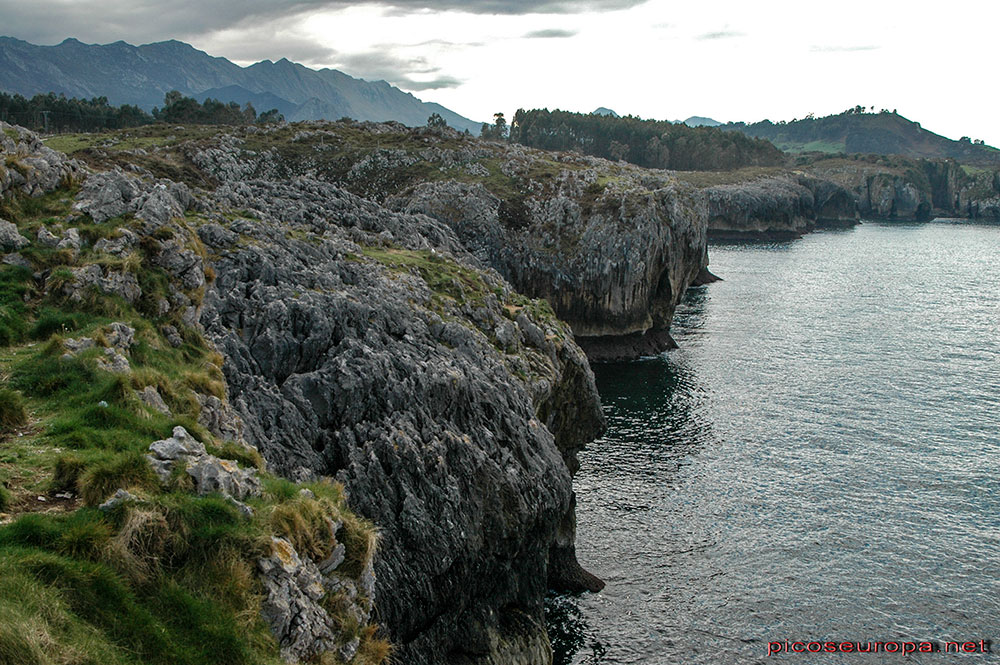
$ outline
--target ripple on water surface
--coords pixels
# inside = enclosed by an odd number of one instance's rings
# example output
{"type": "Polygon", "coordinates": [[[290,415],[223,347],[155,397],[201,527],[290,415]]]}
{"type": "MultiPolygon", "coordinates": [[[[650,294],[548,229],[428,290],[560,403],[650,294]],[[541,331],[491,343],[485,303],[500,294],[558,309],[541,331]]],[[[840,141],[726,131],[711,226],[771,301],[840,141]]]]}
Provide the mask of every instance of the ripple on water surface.
{"type": "Polygon", "coordinates": [[[1000,347],[1000,227],[942,220],[920,225],[865,224],[849,231],[820,232],[790,243],[711,246],[712,270],[726,281],[690,290],[674,321],[680,350],[654,359],[594,367],[611,428],[583,454],[577,479],[580,560],[609,583],[604,593],[549,598],[550,630],[560,663],[854,663],[963,661],[998,662],[999,645],[987,656],[923,655],[907,660],[896,654],[766,655],[769,640],[1000,640],[1000,347]]]}

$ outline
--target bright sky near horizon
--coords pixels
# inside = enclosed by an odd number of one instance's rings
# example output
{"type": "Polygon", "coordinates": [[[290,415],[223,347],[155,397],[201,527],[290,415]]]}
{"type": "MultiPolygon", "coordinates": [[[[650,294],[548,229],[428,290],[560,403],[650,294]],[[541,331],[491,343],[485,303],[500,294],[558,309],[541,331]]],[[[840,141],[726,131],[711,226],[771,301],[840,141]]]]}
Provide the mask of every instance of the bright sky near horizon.
{"type": "Polygon", "coordinates": [[[242,64],[285,57],[314,68],[332,67],[365,79],[384,79],[428,101],[434,101],[476,120],[489,120],[497,110],[510,116],[518,108],[558,108],[586,113],[601,106],[641,117],[674,120],[698,114],[722,121],[801,118],[807,114],[826,115],[859,105],[894,110],[951,139],[968,136],[1000,147],[995,75],[1000,2],[960,0],[934,6],[895,0],[842,0],[832,3],[780,0],[718,0],[712,3],[668,0],[468,0],[383,0],[359,3],[336,0],[102,0],[0,0],[1,32],[36,43],[53,44],[69,37],[100,43],[121,40],[136,44],[175,38],[242,64]]]}

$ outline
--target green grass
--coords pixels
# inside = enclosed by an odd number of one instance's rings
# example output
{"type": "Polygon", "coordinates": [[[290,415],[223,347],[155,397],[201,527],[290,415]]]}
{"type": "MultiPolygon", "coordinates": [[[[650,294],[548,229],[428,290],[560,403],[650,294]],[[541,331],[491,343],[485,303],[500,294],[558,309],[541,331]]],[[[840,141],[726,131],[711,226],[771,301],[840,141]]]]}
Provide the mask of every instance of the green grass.
{"type": "Polygon", "coordinates": [[[4,434],[23,426],[27,423],[28,417],[24,401],[21,395],[15,391],[5,388],[0,388],[0,434],[4,434]]]}
{"type": "Polygon", "coordinates": [[[776,147],[785,152],[795,153],[818,152],[832,154],[840,154],[845,152],[846,148],[844,142],[835,142],[819,140],[803,143],[797,142],[779,141],[775,143],[776,147]]]}
{"type": "Polygon", "coordinates": [[[460,302],[481,297],[489,290],[479,273],[429,250],[409,250],[390,248],[362,247],[363,254],[395,270],[407,270],[414,269],[418,272],[432,292],[440,297],[447,297],[460,302]]]}

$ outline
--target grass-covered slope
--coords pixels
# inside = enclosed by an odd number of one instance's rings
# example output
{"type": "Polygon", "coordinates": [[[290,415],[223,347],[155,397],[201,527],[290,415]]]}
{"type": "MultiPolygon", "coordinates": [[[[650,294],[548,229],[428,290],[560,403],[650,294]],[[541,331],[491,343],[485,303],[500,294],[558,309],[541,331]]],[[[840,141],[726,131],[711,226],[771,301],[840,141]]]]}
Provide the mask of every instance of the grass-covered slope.
{"type": "Polygon", "coordinates": [[[755,123],[730,123],[720,127],[752,137],[769,140],[782,150],[794,153],[859,153],[889,155],[900,155],[913,158],[942,159],[955,159],[964,163],[987,166],[1000,164],[1000,150],[966,138],[954,141],[924,129],[921,125],[893,112],[868,113],[857,109],[851,109],[840,114],[775,123],[767,120],[755,123]]]}
{"type": "Polygon", "coordinates": [[[371,606],[371,600],[347,593],[370,568],[375,542],[374,526],[352,513],[341,486],[326,481],[299,485],[266,473],[258,453],[205,418],[206,404],[225,405],[226,391],[220,360],[177,303],[197,304],[205,287],[189,288],[158,263],[165,242],[201,257],[206,252],[193,229],[198,217],[176,218],[154,230],[130,214],[97,223],[72,207],[80,185],[68,177],[43,195],[44,169],[32,138],[5,127],[4,166],[22,177],[5,179],[0,218],[14,225],[20,240],[7,234],[0,272],[0,660],[3,665],[95,664],[258,664],[282,662],[282,648],[262,610],[268,596],[259,571],[261,560],[275,553],[273,537],[286,539],[300,556],[322,562],[341,544],[346,557],[330,576],[344,583],[339,591],[326,591],[317,603],[329,612],[338,647],[314,656],[318,662],[384,663],[389,648],[354,608],[371,606]],[[241,504],[219,493],[195,494],[192,478],[180,468],[163,484],[145,457],[152,442],[168,438],[176,426],[183,427],[213,455],[257,472],[264,491],[241,504]],[[104,276],[102,284],[137,285],[140,291],[123,287],[119,294],[80,281],[89,268],[104,276]],[[117,490],[127,490],[132,498],[100,508],[117,490]],[[137,240],[129,250],[111,251],[130,232],[137,240]],[[124,344],[115,336],[128,329],[135,335],[124,344]],[[128,364],[125,372],[111,361],[121,358],[128,364]],[[335,538],[330,523],[343,523],[335,538]],[[142,399],[154,392],[160,400],[142,399]]]}

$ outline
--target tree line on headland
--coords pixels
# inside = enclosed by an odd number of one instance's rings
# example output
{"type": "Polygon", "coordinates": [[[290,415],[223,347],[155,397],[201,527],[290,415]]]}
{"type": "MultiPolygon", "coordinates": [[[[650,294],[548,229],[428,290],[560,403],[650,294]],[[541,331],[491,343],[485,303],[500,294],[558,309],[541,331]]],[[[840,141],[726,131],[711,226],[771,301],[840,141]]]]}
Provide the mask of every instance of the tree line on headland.
{"type": "MultiPolygon", "coordinates": [[[[510,126],[509,138],[511,142],[548,150],[573,151],[617,161],[622,160],[647,168],[678,170],[726,170],[751,166],[776,166],[784,163],[785,155],[768,141],[710,127],[691,127],[666,121],[646,120],[631,116],[621,117],[560,111],[519,109],[515,114],[510,126]]],[[[496,127],[504,120],[499,115],[496,127]]]]}

